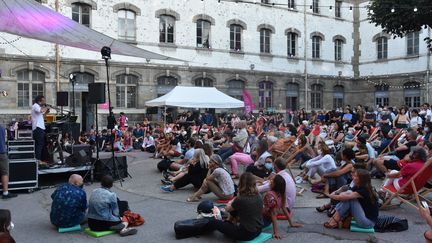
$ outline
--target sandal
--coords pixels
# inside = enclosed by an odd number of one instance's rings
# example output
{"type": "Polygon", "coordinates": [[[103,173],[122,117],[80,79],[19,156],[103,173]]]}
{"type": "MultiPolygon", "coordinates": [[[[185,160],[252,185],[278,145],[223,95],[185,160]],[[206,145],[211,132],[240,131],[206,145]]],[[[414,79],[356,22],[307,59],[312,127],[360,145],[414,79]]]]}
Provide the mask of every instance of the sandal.
{"type": "Polygon", "coordinates": [[[324,223],[324,227],[330,229],[335,229],[339,228],[340,230],[341,226],[341,223],[343,222],[339,222],[334,219],[334,217],[333,217],[331,218],[330,219],[330,220],[324,223]],[[332,221],[337,224],[334,224],[334,225],[330,223],[332,221]]]}
{"type": "Polygon", "coordinates": [[[332,207],[330,205],[326,204],[320,207],[316,207],[316,210],[321,213],[325,211],[326,210],[330,209],[332,207]]]}
{"type": "Polygon", "coordinates": [[[199,202],[200,200],[200,198],[193,197],[189,197],[189,199],[188,197],[186,201],[189,202],[199,202]]]}

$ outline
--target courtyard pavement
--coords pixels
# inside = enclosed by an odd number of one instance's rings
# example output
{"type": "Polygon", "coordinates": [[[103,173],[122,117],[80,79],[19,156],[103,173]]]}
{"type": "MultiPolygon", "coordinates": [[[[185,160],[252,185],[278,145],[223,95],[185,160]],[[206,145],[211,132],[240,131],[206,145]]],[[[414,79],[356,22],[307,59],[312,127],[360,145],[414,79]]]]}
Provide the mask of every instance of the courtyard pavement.
{"type": "MultiPolygon", "coordinates": [[[[149,158],[149,154],[138,152],[128,153],[128,160],[129,172],[133,178],[126,178],[121,186],[118,181],[113,189],[118,195],[120,199],[129,201],[130,209],[144,216],[146,223],[138,228],[138,235],[122,238],[116,234],[97,239],[88,236],[82,232],[76,232],[61,234],[49,223],[49,214],[51,202],[50,195],[56,188],[49,188],[30,193],[21,193],[17,198],[5,201],[0,201],[0,207],[10,209],[15,227],[11,233],[17,242],[41,243],[52,242],[69,242],[73,243],[90,242],[176,242],[173,226],[175,221],[184,219],[195,218],[197,203],[187,203],[186,199],[193,191],[192,186],[172,193],[165,193],[160,190],[160,181],[161,175],[156,168],[157,160],[149,158]]],[[[321,243],[332,242],[346,243],[351,242],[374,242],[411,243],[424,242],[423,233],[428,227],[415,209],[405,206],[379,212],[383,215],[392,215],[402,218],[407,218],[409,222],[409,230],[404,232],[367,234],[361,233],[352,233],[347,230],[333,230],[325,229],[322,225],[327,218],[325,214],[317,213],[314,208],[326,202],[326,199],[315,199],[316,194],[306,190],[302,196],[298,196],[294,213],[296,220],[304,224],[303,228],[288,228],[287,222],[281,220],[279,226],[284,239],[280,242],[317,242],[321,243]]],[[[233,242],[216,231],[209,235],[186,239],[178,242],[233,242]]],[[[98,183],[84,186],[88,196],[94,188],[99,187],[98,183]]],[[[203,198],[216,199],[213,195],[207,194],[203,198]]],[[[64,182],[69,175],[64,174],[64,182]]],[[[277,240],[271,240],[267,242],[277,242],[277,240]]]]}

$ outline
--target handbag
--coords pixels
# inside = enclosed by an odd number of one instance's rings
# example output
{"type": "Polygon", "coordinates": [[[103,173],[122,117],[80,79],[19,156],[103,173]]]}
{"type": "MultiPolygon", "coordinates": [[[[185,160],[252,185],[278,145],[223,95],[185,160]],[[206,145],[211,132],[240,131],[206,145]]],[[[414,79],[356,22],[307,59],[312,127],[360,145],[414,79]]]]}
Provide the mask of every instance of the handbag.
{"type": "Polygon", "coordinates": [[[204,234],[210,231],[209,227],[208,227],[210,220],[214,220],[215,219],[205,218],[202,218],[198,219],[193,219],[183,220],[175,222],[174,226],[174,230],[176,235],[176,239],[183,239],[195,236],[204,234]]]}
{"type": "Polygon", "coordinates": [[[135,213],[129,210],[125,211],[127,212],[124,212],[122,219],[123,222],[128,222],[128,226],[132,226],[131,227],[143,225],[145,222],[144,218],[139,214],[137,213],[135,213]]]}

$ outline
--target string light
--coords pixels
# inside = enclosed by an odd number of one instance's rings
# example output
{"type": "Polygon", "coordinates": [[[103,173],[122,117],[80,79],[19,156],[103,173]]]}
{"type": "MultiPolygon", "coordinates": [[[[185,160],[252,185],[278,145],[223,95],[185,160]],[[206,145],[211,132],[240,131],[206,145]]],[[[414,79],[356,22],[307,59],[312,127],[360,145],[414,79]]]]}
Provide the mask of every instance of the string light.
{"type": "Polygon", "coordinates": [[[418,11],[417,7],[415,7],[413,11],[416,12],[418,11]]]}
{"type": "Polygon", "coordinates": [[[0,45],[10,44],[16,42],[22,38],[21,36],[19,37],[16,38],[16,39],[9,41],[7,40],[3,42],[0,42],[0,45]]]}
{"type": "Polygon", "coordinates": [[[367,78],[366,77],[367,82],[373,86],[385,86],[389,88],[398,89],[412,89],[424,87],[428,84],[420,83],[416,85],[390,85],[385,82],[381,81],[381,80],[378,82],[372,81],[367,78]]]}

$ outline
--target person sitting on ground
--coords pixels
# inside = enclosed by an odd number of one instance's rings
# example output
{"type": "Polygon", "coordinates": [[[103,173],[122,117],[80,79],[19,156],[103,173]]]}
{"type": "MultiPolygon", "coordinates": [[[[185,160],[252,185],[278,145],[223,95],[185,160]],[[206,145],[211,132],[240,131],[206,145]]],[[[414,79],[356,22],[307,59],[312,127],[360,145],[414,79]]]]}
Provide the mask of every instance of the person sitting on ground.
{"type": "Polygon", "coordinates": [[[249,241],[261,234],[263,223],[262,215],[263,205],[263,200],[257,189],[255,177],[250,173],[245,172],[240,176],[238,196],[231,202],[227,204],[225,210],[231,214],[229,220],[211,220],[208,225],[209,230],[217,230],[229,237],[235,240],[244,241],[249,241]]]}
{"type": "MultiPolygon", "coordinates": [[[[292,222],[291,216],[286,206],[286,198],[285,194],[286,190],[286,186],[285,179],[281,175],[277,175],[272,179],[270,181],[270,190],[265,195],[263,200],[264,204],[263,213],[263,227],[266,227],[272,224],[273,230],[273,238],[277,239],[281,239],[279,233],[277,216],[281,211],[287,218],[291,227],[300,227],[303,225],[296,223],[292,222]]],[[[281,164],[285,164],[282,161],[281,164]]]]}
{"type": "Polygon", "coordinates": [[[141,150],[144,151],[151,153],[155,153],[156,150],[154,137],[153,136],[151,131],[147,132],[145,137],[144,137],[142,145],[141,150]]]}
{"type": "Polygon", "coordinates": [[[269,176],[272,171],[273,165],[272,167],[273,158],[272,154],[267,150],[266,143],[268,144],[266,140],[261,140],[257,148],[257,160],[252,164],[246,167],[246,172],[249,172],[256,176],[260,178],[265,178],[269,176]]]}
{"type": "Polygon", "coordinates": [[[129,152],[133,150],[133,140],[128,131],[125,131],[123,135],[123,148],[125,152],[129,152]]]}
{"type": "Polygon", "coordinates": [[[85,221],[86,212],[87,208],[87,200],[86,193],[83,189],[83,179],[80,175],[76,174],[72,174],[69,178],[69,182],[64,184],[60,186],[52,193],[51,197],[53,201],[51,206],[50,219],[51,223],[55,226],[59,228],[67,228],[75,226],[80,224],[85,221]]]}
{"type": "Polygon", "coordinates": [[[258,180],[258,190],[261,194],[270,190],[271,190],[271,179],[278,175],[282,177],[285,181],[285,205],[290,215],[291,215],[293,211],[296,198],[296,187],[292,177],[286,169],[286,164],[282,157],[278,157],[273,163],[275,173],[272,173],[267,180],[258,180]]]}
{"type": "Polygon", "coordinates": [[[246,153],[241,152],[237,152],[232,155],[227,159],[227,163],[231,165],[231,170],[232,178],[235,179],[239,178],[238,167],[239,163],[247,166],[252,164],[254,161],[251,156],[258,158],[264,153],[266,152],[270,155],[267,151],[268,149],[268,144],[266,140],[261,140],[258,145],[255,151],[252,151],[252,154],[250,155],[246,153]]]}
{"type": "Polygon", "coordinates": [[[426,208],[422,206],[418,209],[421,216],[426,222],[430,228],[430,229],[424,232],[424,237],[426,241],[426,243],[431,243],[432,241],[432,219],[431,212],[429,207],[426,208]]]}
{"type": "Polygon", "coordinates": [[[162,155],[168,158],[177,157],[181,156],[182,154],[181,144],[179,140],[173,133],[169,133],[170,145],[166,147],[166,149],[161,151],[162,155]]]}
{"type": "Polygon", "coordinates": [[[354,217],[358,225],[363,228],[370,228],[374,227],[378,217],[379,212],[378,199],[377,195],[374,192],[371,183],[371,178],[368,170],[358,169],[353,175],[353,179],[354,187],[347,191],[339,193],[336,192],[326,195],[330,198],[339,202],[336,206],[336,211],[332,217],[324,224],[324,227],[329,228],[340,228],[343,221],[347,218],[350,213],[352,217],[354,217]]]}
{"type": "Polygon", "coordinates": [[[210,156],[209,167],[208,173],[200,189],[192,196],[187,199],[188,202],[195,202],[200,200],[202,195],[210,191],[216,195],[218,199],[225,199],[223,200],[229,199],[233,197],[235,192],[234,183],[229,174],[223,167],[222,160],[219,155],[213,154],[215,155],[210,156]]]}
{"type": "Polygon", "coordinates": [[[14,225],[11,220],[11,213],[9,210],[5,209],[0,209],[0,242],[3,243],[14,243],[16,242],[11,235],[10,232],[14,227],[14,225]]]}
{"type": "MultiPolygon", "coordinates": [[[[399,164],[401,171],[393,170],[386,174],[386,179],[383,185],[385,187],[389,187],[393,186],[397,190],[404,186],[417,172],[423,168],[427,159],[427,154],[426,150],[421,147],[416,146],[411,148],[411,153],[404,159],[403,163],[399,164]]],[[[414,181],[415,186],[418,190],[422,188],[430,178],[430,173],[432,170],[430,168],[419,175],[418,175],[414,181]]],[[[385,201],[386,197],[385,192],[382,188],[379,193],[382,200],[385,201]]],[[[412,190],[411,185],[406,190],[412,190]]]]}
{"type": "Polygon", "coordinates": [[[201,187],[203,182],[207,175],[208,169],[209,157],[205,153],[203,149],[195,149],[194,157],[188,162],[189,166],[184,168],[184,171],[183,171],[174,177],[170,179],[173,185],[162,186],[161,189],[166,192],[173,192],[176,190],[191,184],[197,189],[201,187]]]}
{"type": "Polygon", "coordinates": [[[246,145],[248,138],[248,134],[246,129],[247,127],[247,122],[243,120],[239,121],[236,125],[239,130],[236,135],[232,140],[234,144],[231,147],[225,148],[220,149],[219,153],[218,153],[221,157],[223,161],[224,161],[236,152],[243,152],[246,146],[246,145]]]}
{"type": "Polygon", "coordinates": [[[398,142],[398,145],[394,152],[391,152],[379,157],[373,161],[373,163],[377,169],[379,169],[382,173],[386,173],[388,169],[389,170],[399,170],[399,167],[397,166],[397,162],[402,159],[407,155],[409,154],[411,147],[413,147],[417,145],[416,138],[417,140],[417,132],[413,130],[411,130],[406,133],[406,141],[402,141],[404,140],[404,136],[403,134],[398,142]]]}
{"type": "Polygon", "coordinates": [[[290,155],[287,160],[287,166],[290,166],[297,162],[299,162],[301,170],[302,168],[302,164],[311,159],[315,157],[316,157],[316,155],[315,151],[312,147],[308,142],[307,137],[303,134],[293,143],[298,145],[295,152],[290,155]]]}
{"type": "Polygon", "coordinates": [[[325,142],[321,141],[318,146],[318,156],[306,162],[305,168],[306,174],[303,178],[306,182],[310,178],[314,178],[315,174],[317,173],[321,176],[326,173],[328,173],[336,170],[336,165],[334,160],[330,153],[331,153],[331,151],[327,145],[326,146],[325,142]]]}
{"type": "Polygon", "coordinates": [[[85,131],[83,131],[80,133],[79,140],[79,144],[88,144],[89,140],[88,142],[88,138],[85,131]]]}
{"type": "MultiPolygon", "coordinates": [[[[193,158],[195,150],[195,149],[199,148],[203,148],[203,146],[202,141],[198,140],[197,140],[194,138],[190,138],[186,144],[186,146],[187,150],[183,159],[177,160],[172,163],[171,164],[169,168],[172,171],[179,171],[189,160],[193,158]]],[[[169,178],[164,178],[167,179],[169,178]]]]}
{"type": "Polygon", "coordinates": [[[93,231],[103,231],[112,230],[118,232],[122,236],[132,235],[137,233],[137,230],[132,228],[128,228],[128,222],[122,221],[119,211],[118,200],[116,193],[112,192],[111,189],[114,181],[112,177],[108,175],[106,175],[101,178],[101,188],[94,189],[91,195],[89,201],[88,216],[88,224],[89,228],[93,231]]]}

